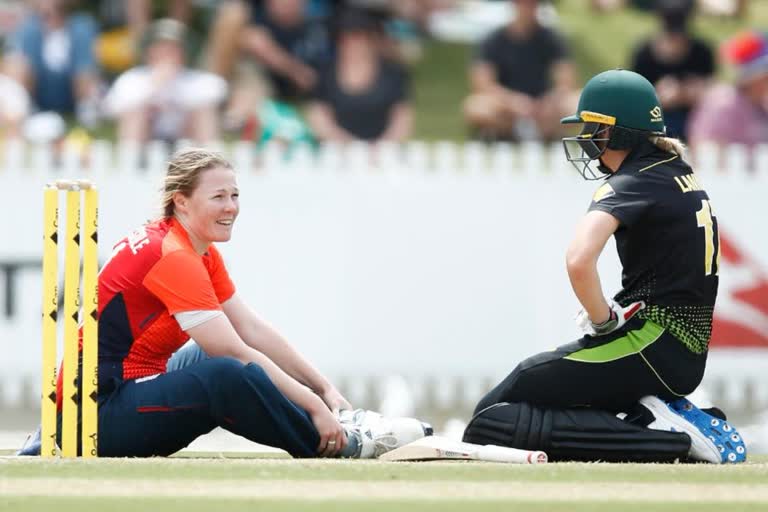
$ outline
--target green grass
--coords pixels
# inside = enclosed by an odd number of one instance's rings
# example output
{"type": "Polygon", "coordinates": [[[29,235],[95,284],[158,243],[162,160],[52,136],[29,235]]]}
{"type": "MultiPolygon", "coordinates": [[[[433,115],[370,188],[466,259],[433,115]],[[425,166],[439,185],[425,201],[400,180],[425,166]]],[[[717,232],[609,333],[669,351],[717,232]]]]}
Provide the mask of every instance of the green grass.
{"type": "MultiPolygon", "coordinates": [[[[393,500],[377,503],[366,501],[330,501],[326,500],[308,501],[246,500],[236,499],[218,500],[214,507],[210,500],[181,500],[177,498],[141,498],[119,501],[111,499],[86,498],[13,498],[5,500],[0,496],[0,511],[51,512],[84,512],[92,510],[115,512],[134,512],[138,510],[161,510],[165,512],[211,512],[221,510],[232,512],[291,512],[300,511],[375,512],[410,511],[433,512],[475,512],[511,510],[510,505],[518,504],[521,510],[539,512],[614,512],[618,509],[615,503],[516,502],[487,500],[425,501],[418,502],[393,500]]],[[[621,504],[620,511],[625,512],[677,512],[687,510],[684,505],[655,502],[638,504],[621,504]]],[[[696,512],[723,512],[729,510],[749,512],[767,510],[764,504],[741,504],[731,509],[720,504],[703,504],[696,504],[696,512]]]]}
{"type": "MultiPolygon", "coordinates": [[[[624,9],[608,13],[593,12],[587,8],[588,0],[568,0],[557,3],[561,26],[573,48],[573,53],[583,82],[601,70],[617,67],[629,67],[632,50],[643,40],[659,30],[655,15],[632,9],[624,9]]],[[[768,6],[766,2],[756,2],[752,1],[746,20],[726,19],[701,16],[694,18],[693,33],[712,44],[716,51],[717,45],[740,30],[752,27],[764,27],[768,22],[768,6]]],[[[721,68],[721,73],[725,74],[726,70],[721,68]]]]}
{"type": "Polygon", "coordinates": [[[521,507],[526,510],[575,512],[619,510],[633,512],[661,511],[686,512],[695,505],[697,511],[768,510],[768,457],[758,457],[750,463],[736,466],[603,464],[564,463],[533,466],[457,462],[425,463],[385,463],[377,461],[299,460],[249,457],[192,458],[196,453],[180,457],[146,459],[44,460],[37,458],[0,458],[0,511],[61,512],[159,510],[164,512],[294,510],[306,512],[407,510],[453,512],[497,510],[521,507]]]}
{"type": "MultiPolygon", "coordinates": [[[[406,511],[439,512],[477,512],[507,510],[516,510],[507,507],[518,503],[520,510],[539,512],[614,512],[618,509],[616,503],[577,503],[545,502],[535,503],[486,500],[426,501],[417,502],[396,500],[374,503],[367,501],[330,501],[326,500],[308,501],[248,500],[235,499],[219,500],[214,507],[210,500],[181,500],[177,498],[137,498],[126,502],[109,499],[67,498],[13,498],[5,500],[0,496],[0,511],[4,511],[81,512],[92,510],[115,512],[134,512],[138,510],[161,510],[165,512],[211,512],[221,510],[232,512],[293,512],[298,511],[379,512],[406,511]]],[[[621,512],[678,512],[686,509],[681,504],[657,503],[621,504],[621,512]]],[[[696,504],[696,512],[721,512],[729,510],[737,510],[746,512],[767,510],[765,504],[739,504],[737,508],[730,509],[720,504],[704,504],[696,504]]]]}
{"type": "Polygon", "coordinates": [[[72,478],[88,478],[97,470],[100,478],[117,479],[155,477],[171,480],[179,480],[202,477],[212,480],[250,479],[299,480],[431,481],[435,480],[461,482],[513,481],[546,482],[550,481],[662,483],[672,481],[715,484],[723,481],[746,484],[768,482],[768,458],[763,456],[746,464],[734,466],[720,466],[701,464],[625,464],[561,463],[536,466],[505,464],[451,462],[413,463],[386,463],[378,461],[346,461],[315,459],[303,460],[245,457],[239,458],[193,458],[179,457],[146,459],[44,460],[37,458],[3,459],[0,463],[0,478],[34,478],[41,477],[72,478]]]}
{"type": "Polygon", "coordinates": [[[430,42],[425,45],[423,58],[413,69],[413,103],[416,109],[415,118],[414,135],[416,139],[425,140],[463,140],[466,136],[466,130],[462,123],[461,105],[468,92],[467,73],[471,56],[472,48],[467,45],[441,42],[430,42]]]}

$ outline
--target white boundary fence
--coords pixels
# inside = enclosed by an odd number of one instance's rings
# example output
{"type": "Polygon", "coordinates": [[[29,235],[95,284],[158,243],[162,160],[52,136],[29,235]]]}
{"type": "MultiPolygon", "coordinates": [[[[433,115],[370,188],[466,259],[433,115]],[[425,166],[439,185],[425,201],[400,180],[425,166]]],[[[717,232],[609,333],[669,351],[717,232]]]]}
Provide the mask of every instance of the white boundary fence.
{"type": "MultiPolygon", "coordinates": [[[[489,175],[521,174],[539,176],[546,174],[572,173],[573,169],[565,160],[561,144],[544,145],[534,142],[516,145],[504,143],[488,144],[477,142],[456,143],[447,141],[429,143],[413,141],[400,145],[389,143],[373,146],[361,142],[344,145],[326,144],[316,147],[306,144],[300,144],[287,150],[281,143],[272,142],[259,149],[252,142],[238,142],[228,143],[219,142],[206,146],[224,152],[240,171],[275,172],[294,169],[365,171],[385,170],[392,171],[415,170],[441,172],[461,170],[489,175]]],[[[108,141],[97,140],[90,143],[86,149],[76,144],[65,145],[54,151],[47,145],[28,145],[18,141],[4,141],[0,158],[0,173],[35,172],[49,173],[53,168],[64,174],[85,172],[97,175],[118,172],[155,171],[162,169],[172,150],[187,146],[190,142],[182,141],[173,148],[162,142],[153,141],[141,146],[129,143],[115,144],[108,141]]],[[[768,172],[768,141],[751,151],[740,145],[732,145],[722,148],[711,145],[700,147],[690,155],[699,173],[724,173],[730,176],[752,172],[763,173],[768,172]]]]}
{"type": "MultiPolygon", "coordinates": [[[[325,372],[345,381],[352,397],[382,393],[364,382],[383,375],[403,374],[421,395],[434,392],[438,402],[475,401],[484,387],[504,376],[525,356],[575,339],[578,335],[572,319],[577,309],[564,269],[564,252],[576,222],[586,208],[596,184],[584,182],[566,162],[560,145],[495,145],[410,142],[404,146],[299,147],[288,153],[275,145],[258,152],[243,142],[220,146],[238,168],[242,207],[232,242],[220,246],[240,292],[325,372]],[[440,383],[427,388],[420,383],[435,379],[440,383]]],[[[0,256],[0,355],[0,404],[34,403],[38,387],[40,343],[40,260],[43,183],[57,177],[93,178],[100,190],[100,254],[106,260],[113,242],[156,213],[158,191],[168,151],[156,142],[141,148],[96,142],[87,157],[66,148],[56,156],[49,148],[6,145],[0,155],[0,189],[3,193],[0,256]]],[[[709,147],[695,155],[700,179],[711,197],[722,228],[749,257],[747,265],[723,265],[720,314],[739,321],[747,310],[755,328],[768,332],[768,310],[740,303],[730,295],[765,277],[768,264],[765,196],[768,191],[768,145],[754,152],[754,172],[747,172],[748,152],[737,146],[719,152],[709,147]]],[[[705,386],[730,403],[750,408],[768,406],[768,351],[715,352],[711,357],[705,386]]],[[[600,263],[605,291],[612,294],[619,286],[618,263],[610,247],[600,263]]]]}

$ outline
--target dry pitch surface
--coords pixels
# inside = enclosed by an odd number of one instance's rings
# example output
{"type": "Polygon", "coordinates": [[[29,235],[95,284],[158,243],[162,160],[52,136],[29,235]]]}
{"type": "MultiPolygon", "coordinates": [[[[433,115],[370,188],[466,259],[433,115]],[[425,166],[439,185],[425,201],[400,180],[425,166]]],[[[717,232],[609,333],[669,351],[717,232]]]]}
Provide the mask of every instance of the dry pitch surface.
{"type": "Polygon", "coordinates": [[[12,510],[58,512],[96,510],[114,512],[153,509],[162,512],[216,510],[300,510],[304,511],[359,510],[502,510],[515,503],[525,510],[579,511],[583,510],[668,511],[713,510],[768,510],[768,461],[765,457],[740,466],[602,464],[554,464],[531,466],[464,462],[396,463],[372,461],[298,460],[197,454],[191,457],[147,459],[52,460],[0,458],[0,511],[12,510]]]}

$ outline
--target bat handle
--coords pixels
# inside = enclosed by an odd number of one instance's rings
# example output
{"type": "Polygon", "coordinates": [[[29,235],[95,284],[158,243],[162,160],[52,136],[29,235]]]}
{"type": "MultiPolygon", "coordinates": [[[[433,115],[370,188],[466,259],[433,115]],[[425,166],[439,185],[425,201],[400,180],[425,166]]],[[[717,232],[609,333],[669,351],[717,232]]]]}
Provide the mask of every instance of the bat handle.
{"type": "Polygon", "coordinates": [[[547,462],[547,456],[545,452],[524,450],[493,445],[486,445],[477,450],[477,459],[482,461],[509,463],[528,464],[539,464],[547,462]]]}

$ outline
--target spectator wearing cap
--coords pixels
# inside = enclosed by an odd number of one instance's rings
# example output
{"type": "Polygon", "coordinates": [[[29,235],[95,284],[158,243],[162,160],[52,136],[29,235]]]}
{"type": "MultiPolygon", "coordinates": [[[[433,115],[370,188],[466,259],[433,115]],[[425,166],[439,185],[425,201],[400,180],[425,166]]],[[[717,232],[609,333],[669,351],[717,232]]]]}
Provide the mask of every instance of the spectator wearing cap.
{"type": "Polygon", "coordinates": [[[708,43],[691,35],[689,28],[689,22],[694,11],[694,0],[657,0],[656,13],[661,23],[661,31],[639,45],[632,57],[632,69],[646,78],[655,86],[664,111],[667,133],[671,137],[687,140],[686,126],[691,109],[697,104],[715,72],[715,62],[713,52],[708,43]]]}
{"type": "Polygon", "coordinates": [[[722,144],[743,144],[751,147],[768,142],[768,34],[756,31],[748,31],[737,35],[723,43],[721,47],[721,57],[729,64],[735,68],[735,84],[718,84],[707,93],[692,114],[689,123],[689,138],[692,146],[707,142],[722,144]]]}
{"type": "Polygon", "coordinates": [[[409,78],[406,69],[396,62],[386,58],[381,53],[380,28],[377,20],[363,10],[350,9],[343,12],[339,18],[337,42],[338,53],[336,63],[322,70],[312,103],[308,106],[307,117],[314,134],[318,139],[326,141],[347,142],[353,140],[402,142],[411,134],[413,114],[409,99],[409,78]]]}
{"type": "Polygon", "coordinates": [[[92,124],[99,91],[98,75],[92,48],[97,32],[95,23],[89,15],[72,12],[72,2],[68,0],[33,0],[31,4],[31,11],[22,21],[19,27],[8,39],[4,65],[7,75],[27,89],[36,109],[64,114],[77,114],[83,123],[92,124]]]}
{"type": "Polygon", "coordinates": [[[211,73],[191,69],[186,66],[184,41],[187,28],[179,21],[171,19],[159,19],[147,28],[144,57],[147,64],[130,69],[119,76],[105,97],[105,110],[118,120],[118,135],[119,139],[142,142],[152,138],[172,142],[184,137],[199,142],[206,142],[216,139],[219,134],[218,128],[217,107],[226,97],[227,85],[223,79],[211,73]]]}
{"type": "Polygon", "coordinates": [[[101,69],[111,77],[139,64],[140,57],[139,52],[143,34],[153,19],[153,12],[157,16],[158,4],[162,5],[166,17],[172,18],[186,24],[192,20],[195,9],[192,0],[165,0],[161,2],[146,0],[90,0],[91,7],[95,13],[100,30],[94,50],[101,69]]]}
{"type": "Polygon", "coordinates": [[[464,116],[471,129],[479,138],[516,140],[527,139],[555,140],[563,133],[560,118],[576,109],[577,95],[575,91],[575,70],[565,41],[556,30],[541,25],[537,18],[538,0],[511,0],[515,11],[513,20],[489,35],[477,49],[469,74],[471,92],[464,103],[464,116]]]}

